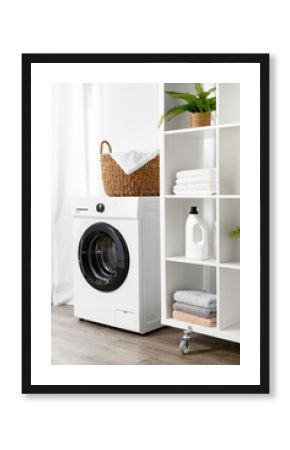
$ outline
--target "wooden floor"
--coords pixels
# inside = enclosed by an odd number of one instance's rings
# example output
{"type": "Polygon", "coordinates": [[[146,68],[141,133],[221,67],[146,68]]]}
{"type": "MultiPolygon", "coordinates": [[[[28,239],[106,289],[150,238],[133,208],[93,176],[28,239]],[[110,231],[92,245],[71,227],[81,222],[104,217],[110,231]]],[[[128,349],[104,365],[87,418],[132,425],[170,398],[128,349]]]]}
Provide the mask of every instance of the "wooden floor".
{"type": "Polygon", "coordinates": [[[52,306],[52,364],[99,365],[112,364],[127,365],[178,365],[182,364],[197,365],[238,365],[240,361],[240,345],[198,334],[194,334],[190,347],[190,353],[184,356],[179,353],[178,346],[183,331],[171,328],[163,328],[143,336],[129,332],[79,320],[73,317],[73,306],[52,306]]]}

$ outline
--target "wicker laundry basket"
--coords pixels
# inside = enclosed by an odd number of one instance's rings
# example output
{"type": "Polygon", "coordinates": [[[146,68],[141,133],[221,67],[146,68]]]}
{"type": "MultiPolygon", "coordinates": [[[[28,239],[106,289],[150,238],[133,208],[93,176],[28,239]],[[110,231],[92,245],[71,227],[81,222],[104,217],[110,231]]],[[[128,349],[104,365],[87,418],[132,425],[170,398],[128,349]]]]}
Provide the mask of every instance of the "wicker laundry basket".
{"type": "Polygon", "coordinates": [[[100,145],[100,157],[103,183],[105,192],[109,196],[159,196],[159,155],[131,174],[127,175],[111,156],[112,149],[110,143],[107,141],[102,141],[100,145]],[[104,153],[104,146],[107,146],[109,153],[104,153]]]}

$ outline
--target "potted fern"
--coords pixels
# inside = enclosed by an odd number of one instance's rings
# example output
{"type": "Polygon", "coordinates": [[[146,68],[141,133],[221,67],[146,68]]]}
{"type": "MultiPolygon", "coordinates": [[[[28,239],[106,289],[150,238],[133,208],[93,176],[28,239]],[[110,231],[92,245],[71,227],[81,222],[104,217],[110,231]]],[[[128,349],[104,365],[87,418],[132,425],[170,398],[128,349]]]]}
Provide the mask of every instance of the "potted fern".
{"type": "Polygon", "coordinates": [[[205,90],[204,89],[201,83],[195,83],[195,94],[170,91],[166,91],[166,93],[173,98],[184,100],[186,102],[183,104],[177,105],[167,111],[162,115],[160,120],[159,125],[160,126],[164,119],[170,121],[176,116],[182,113],[189,112],[190,114],[190,127],[196,127],[207,126],[211,124],[211,112],[216,110],[216,97],[210,97],[210,94],[215,91],[215,87],[205,90]]]}
{"type": "Polygon", "coordinates": [[[233,230],[229,233],[229,235],[230,237],[236,240],[240,240],[240,226],[238,226],[233,230]]]}

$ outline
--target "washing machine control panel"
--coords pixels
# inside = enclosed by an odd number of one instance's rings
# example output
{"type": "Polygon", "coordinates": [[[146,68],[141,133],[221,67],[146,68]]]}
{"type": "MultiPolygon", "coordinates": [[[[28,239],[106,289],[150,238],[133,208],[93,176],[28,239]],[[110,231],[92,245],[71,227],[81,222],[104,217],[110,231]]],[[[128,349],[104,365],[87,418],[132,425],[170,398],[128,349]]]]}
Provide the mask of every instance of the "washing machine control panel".
{"type": "Polygon", "coordinates": [[[103,213],[105,209],[105,205],[102,203],[98,203],[96,206],[97,213],[98,212],[103,213]]]}
{"type": "MultiPolygon", "coordinates": [[[[153,205],[153,204],[149,197],[117,197],[93,196],[95,197],[77,198],[74,203],[74,208],[73,217],[88,217],[92,218],[94,217],[99,218],[122,219],[126,218],[134,219],[138,219],[141,213],[141,210],[145,210],[145,205],[153,205]]],[[[158,198],[155,199],[154,205],[158,205],[158,198]]]]}

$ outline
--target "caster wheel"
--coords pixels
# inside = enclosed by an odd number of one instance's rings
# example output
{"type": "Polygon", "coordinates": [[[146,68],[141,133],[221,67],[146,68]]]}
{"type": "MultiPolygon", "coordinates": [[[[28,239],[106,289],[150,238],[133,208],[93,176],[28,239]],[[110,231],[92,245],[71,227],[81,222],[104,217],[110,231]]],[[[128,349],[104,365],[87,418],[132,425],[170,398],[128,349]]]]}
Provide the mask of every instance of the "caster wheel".
{"type": "Polygon", "coordinates": [[[179,349],[181,353],[181,354],[186,355],[189,353],[189,342],[186,340],[181,340],[180,344],[179,345],[179,349]]]}

